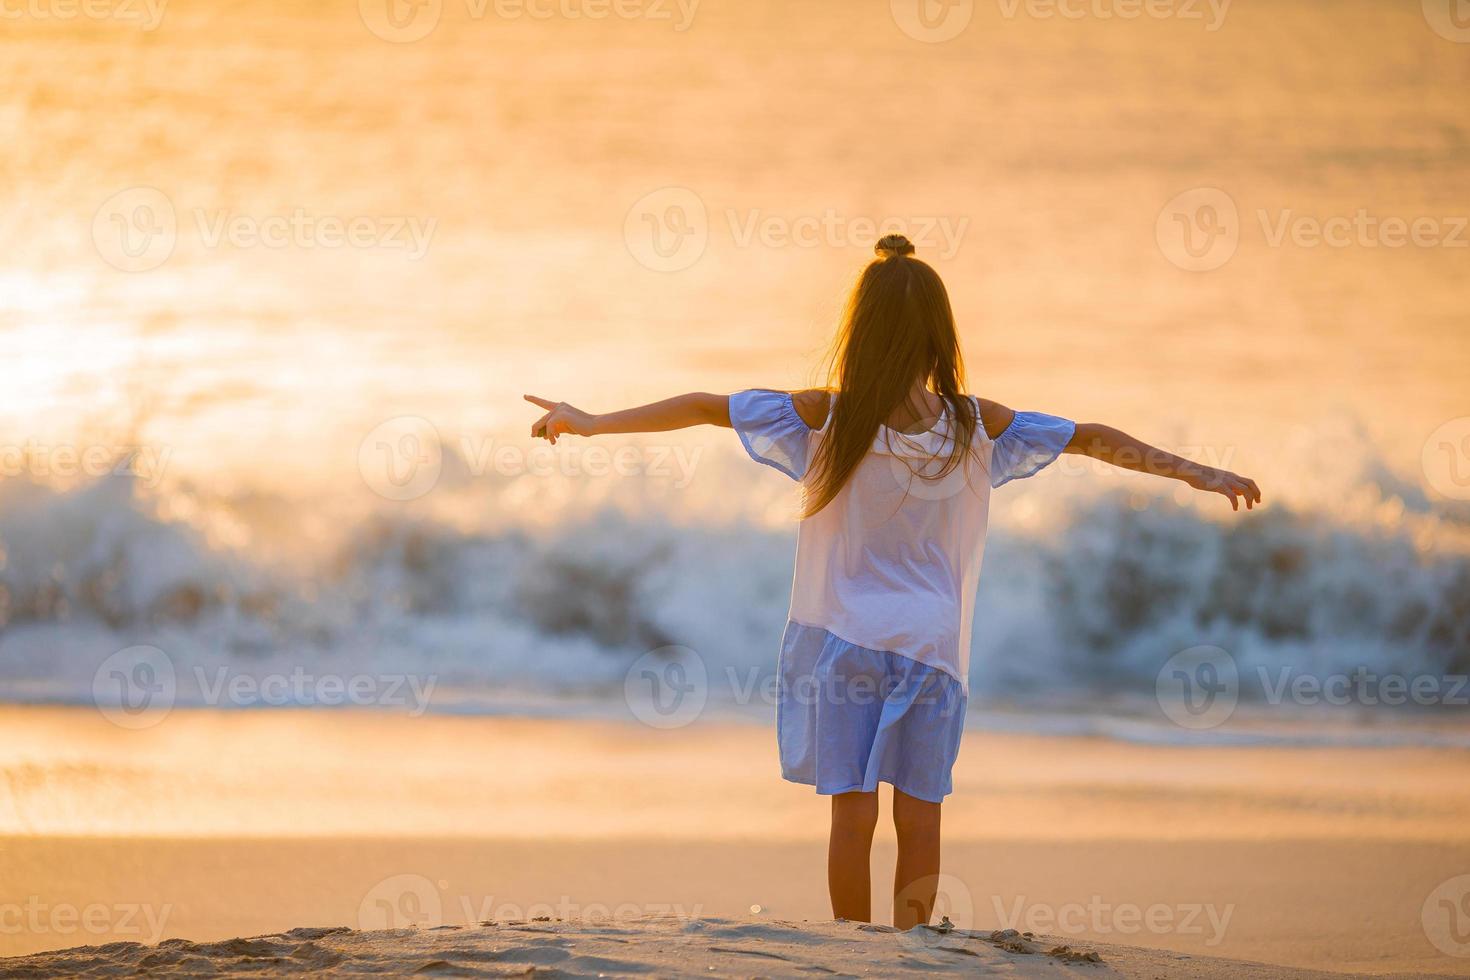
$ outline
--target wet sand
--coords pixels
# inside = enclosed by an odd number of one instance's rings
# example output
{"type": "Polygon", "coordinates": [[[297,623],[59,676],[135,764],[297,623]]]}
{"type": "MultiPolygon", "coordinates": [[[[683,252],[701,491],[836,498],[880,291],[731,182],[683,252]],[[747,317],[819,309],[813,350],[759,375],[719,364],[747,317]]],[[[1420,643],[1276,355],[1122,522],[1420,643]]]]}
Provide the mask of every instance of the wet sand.
{"type": "MultiPolygon", "coordinates": [[[[0,953],[12,955],[116,941],[219,940],[312,927],[429,928],[551,917],[576,928],[643,928],[660,916],[727,918],[733,928],[825,919],[825,801],[776,775],[772,732],[762,726],[703,723],[669,733],[624,723],[292,711],[175,712],[155,728],[126,733],[86,708],[8,708],[0,720],[0,867],[6,885],[0,953]]],[[[1470,867],[1470,754],[1450,750],[1178,747],[974,732],[967,735],[946,815],[945,872],[939,909],[963,929],[1028,929],[1068,943],[1098,942],[1331,971],[1463,975],[1468,962],[1435,946],[1424,916],[1431,893],[1470,867]]],[[[883,895],[892,867],[891,831],[883,829],[874,861],[875,913],[887,919],[883,895]]]]}

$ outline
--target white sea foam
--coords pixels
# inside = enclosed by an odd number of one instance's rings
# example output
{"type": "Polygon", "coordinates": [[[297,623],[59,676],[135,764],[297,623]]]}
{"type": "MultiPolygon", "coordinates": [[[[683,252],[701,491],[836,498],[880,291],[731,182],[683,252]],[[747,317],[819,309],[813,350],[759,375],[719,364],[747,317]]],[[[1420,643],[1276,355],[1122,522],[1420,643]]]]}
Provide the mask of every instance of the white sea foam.
{"type": "MultiPolygon", "coordinates": [[[[719,521],[611,500],[528,527],[507,508],[484,507],[485,487],[474,487],[480,520],[453,514],[451,487],[433,507],[343,511],[261,497],[209,501],[181,488],[155,493],[127,476],[107,476],[65,489],[16,478],[0,484],[1,691],[12,701],[88,701],[98,664],[119,649],[145,643],[163,649],[176,667],[178,704],[334,703],[288,677],[432,679],[431,710],[574,714],[618,709],[628,666],[650,650],[676,645],[696,650],[707,671],[711,713],[767,718],[770,680],[786,608],[794,537],[790,527],[738,516],[719,521]],[[221,696],[220,679],[253,679],[242,694],[221,696]],[[262,678],[276,678],[283,696],[250,695],[262,678]]],[[[1216,519],[1193,507],[1118,491],[1081,495],[1064,477],[998,503],[977,610],[972,678],[975,723],[1004,729],[1078,727],[1090,733],[1168,741],[1181,736],[1149,711],[1160,667],[1179,650],[1208,643],[1230,652],[1238,669],[1241,701],[1322,730],[1323,713],[1282,692],[1281,678],[1380,675],[1440,679],[1442,696],[1470,668],[1470,528],[1463,507],[1437,505],[1378,466],[1355,478],[1360,506],[1277,506],[1242,519],[1216,519]]],[[[747,470],[753,508],[763,510],[773,483],[747,470]]],[[[1358,698],[1345,705],[1353,716],[1394,713],[1358,698]]],[[[1265,738],[1314,738],[1267,727],[1250,730],[1265,738]]],[[[1231,728],[1216,738],[1257,737],[1231,728]]]]}

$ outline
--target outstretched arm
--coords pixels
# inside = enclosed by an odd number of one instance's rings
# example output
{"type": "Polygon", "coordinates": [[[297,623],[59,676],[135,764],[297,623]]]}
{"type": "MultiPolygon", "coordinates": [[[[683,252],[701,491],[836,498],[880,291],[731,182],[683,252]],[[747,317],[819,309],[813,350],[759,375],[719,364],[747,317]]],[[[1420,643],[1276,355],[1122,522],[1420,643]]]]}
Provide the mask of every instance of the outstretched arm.
{"type": "Polygon", "coordinates": [[[705,424],[730,427],[729,396],[701,393],[690,393],[642,406],[605,414],[588,413],[564,403],[525,394],[524,399],[548,411],[531,426],[531,436],[548,439],[553,445],[562,434],[587,435],[667,431],[705,424]]]}
{"type": "MultiPolygon", "coordinates": [[[[1230,499],[1233,509],[1238,510],[1240,501],[1244,501],[1248,510],[1261,501],[1261,493],[1254,481],[1231,472],[1200,464],[1147,444],[1115,428],[1095,423],[1079,423],[1063,452],[1088,456],[1121,468],[1182,481],[1195,489],[1219,493],[1230,499]]],[[[999,438],[1012,421],[1015,413],[1007,407],[981,398],[980,402],[982,422],[992,439],[999,438]]]]}
{"type": "Polygon", "coordinates": [[[1064,452],[1085,455],[1122,468],[1181,481],[1198,490],[1220,493],[1230,499],[1233,509],[1238,510],[1242,499],[1248,510],[1261,501],[1261,493],[1253,480],[1228,471],[1200,464],[1152,446],[1117,429],[1096,423],[1080,423],[1064,452]]]}

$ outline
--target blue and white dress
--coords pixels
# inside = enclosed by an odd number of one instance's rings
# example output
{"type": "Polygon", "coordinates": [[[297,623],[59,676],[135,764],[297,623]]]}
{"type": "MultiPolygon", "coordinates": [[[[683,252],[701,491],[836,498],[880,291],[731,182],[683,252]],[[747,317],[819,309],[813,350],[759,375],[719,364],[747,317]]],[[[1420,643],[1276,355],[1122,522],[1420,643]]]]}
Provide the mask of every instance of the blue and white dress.
{"type": "MultiPolygon", "coordinates": [[[[994,441],[977,424],[973,449],[954,472],[934,479],[951,452],[951,421],[947,410],[932,430],[913,435],[882,427],[871,449],[832,503],[800,523],[791,605],[779,662],[778,736],[783,777],[827,794],[874,790],[881,781],[920,799],[937,802],[952,791],[951,771],[958,751],[968,691],[968,665],[974,603],[983,554],[991,489],[1037,472],[1056,458],[1073,436],[1074,423],[1040,413],[1020,413],[994,441]]],[[[730,396],[730,420],[750,456],[801,482],[832,420],[813,430],[800,418],[788,393],[752,389],[730,396]]]]}

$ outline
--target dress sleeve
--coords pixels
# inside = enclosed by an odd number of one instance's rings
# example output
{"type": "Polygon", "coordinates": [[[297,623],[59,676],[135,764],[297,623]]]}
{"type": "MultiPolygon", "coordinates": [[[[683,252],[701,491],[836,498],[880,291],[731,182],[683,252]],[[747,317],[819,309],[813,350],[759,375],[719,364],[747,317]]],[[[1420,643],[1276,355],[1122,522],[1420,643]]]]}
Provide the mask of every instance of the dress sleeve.
{"type": "Polygon", "coordinates": [[[789,393],[760,389],[737,392],[729,397],[729,411],[731,423],[748,454],[756,461],[776,468],[794,480],[800,480],[806,471],[810,429],[797,412],[789,393]]]}
{"type": "Polygon", "coordinates": [[[1011,480],[1031,476],[1055,460],[1072,438],[1076,427],[1074,422],[1054,416],[1031,412],[1016,412],[1010,424],[995,440],[991,463],[991,486],[998,487],[1011,480]]]}

